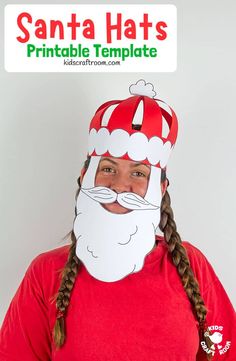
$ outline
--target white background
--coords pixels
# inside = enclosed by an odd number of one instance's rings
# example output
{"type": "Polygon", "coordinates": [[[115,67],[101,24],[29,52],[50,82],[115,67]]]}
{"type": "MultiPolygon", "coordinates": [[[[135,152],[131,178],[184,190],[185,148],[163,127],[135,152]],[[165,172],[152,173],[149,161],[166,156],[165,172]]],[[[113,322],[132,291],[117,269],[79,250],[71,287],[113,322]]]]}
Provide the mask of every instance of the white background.
{"type": "MultiPolygon", "coordinates": [[[[127,98],[129,85],[141,78],[154,83],[160,97],[172,106],[178,115],[180,126],[178,141],[169,162],[168,171],[170,182],[169,190],[179,232],[184,240],[189,241],[203,251],[213,266],[234,305],[236,305],[235,280],[235,265],[236,243],[235,235],[236,193],[235,189],[236,179],[235,161],[236,147],[235,137],[236,127],[234,109],[236,80],[235,21],[236,3],[232,0],[227,2],[182,0],[172,2],[177,6],[178,16],[178,67],[176,73],[122,73],[106,74],[26,73],[5,73],[3,61],[3,17],[5,1],[1,2],[1,14],[0,109],[1,124],[0,135],[0,181],[1,185],[0,202],[0,231],[1,251],[0,274],[1,295],[0,299],[1,321],[30,261],[38,254],[63,245],[68,242],[61,240],[72,227],[74,216],[74,199],[77,186],[76,181],[86,155],[87,133],[89,122],[97,107],[107,100],[127,98]]],[[[126,3],[137,3],[137,0],[126,3]]],[[[170,3],[164,0],[160,3],[170,3]]]]}

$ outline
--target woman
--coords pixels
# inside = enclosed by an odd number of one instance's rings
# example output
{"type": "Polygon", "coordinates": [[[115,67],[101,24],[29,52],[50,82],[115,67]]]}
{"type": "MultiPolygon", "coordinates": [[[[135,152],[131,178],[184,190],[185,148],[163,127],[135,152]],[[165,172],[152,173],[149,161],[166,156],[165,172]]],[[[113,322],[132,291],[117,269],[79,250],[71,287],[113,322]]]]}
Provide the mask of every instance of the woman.
{"type": "Polygon", "coordinates": [[[0,361],[35,360],[72,360],[121,360],[200,361],[209,359],[234,361],[236,357],[235,348],[235,312],[220,282],[206,258],[197,248],[187,242],[182,242],[176,228],[167,188],[166,163],[177,136],[177,120],[173,111],[168,112],[154,99],[145,95],[146,84],[142,81],[130,90],[134,96],[122,101],[107,102],[98,109],[90,125],[89,156],[82,170],[76,200],[76,215],[71,235],[71,244],[40,255],[32,262],[10,306],[2,327],[0,343],[0,361]],[[169,125],[169,133],[164,138],[162,126],[163,116],[169,125]],[[137,122],[136,114],[143,102],[142,122],[137,122]],[[141,84],[143,88],[138,96],[137,89],[141,84]],[[164,236],[156,235],[159,227],[164,236]]]}

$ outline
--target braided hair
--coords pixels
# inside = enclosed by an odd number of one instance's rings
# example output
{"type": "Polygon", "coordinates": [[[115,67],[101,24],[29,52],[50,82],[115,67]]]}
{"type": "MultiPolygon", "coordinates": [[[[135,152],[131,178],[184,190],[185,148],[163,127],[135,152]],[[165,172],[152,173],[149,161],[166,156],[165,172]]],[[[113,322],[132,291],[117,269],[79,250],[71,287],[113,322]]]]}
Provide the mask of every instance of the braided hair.
{"type": "MultiPolygon", "coordinates": [[[[161,201],[161,214],[159,226],[160,230],[164,233],[164,239],[167,245],[172,261],[175,266],[180,277],[185,291],[190,301],[194,313],[199,325],[199,333],[200,341],[204,341],[208,348],[213,344],[208,336],[212,334],[206,325],[206,319],[207,309],[201,296],[198,282],[195,277],[191,268],[189,259],[185,248],[182,242],[180,235],[178,234],[173,212],[171,205],[171,200],[167,189],[161,201]]],[[[65,322],[66,312],[70,302],[70,299],[74,284],[80,268],[81,262],[76,255],[76,237],[73,229],[69,234],[71,240],[71,244],[67,261],[62,273],[61,281],[59,290],[56,296],[56,303],[57,315],[53,333],[54,342],[56,347],[59,348],[64,344],[66,335],[65,322]]],[[[169,182],[166,177],[166,172],[162,169],[161,176],[161,182],[168,181],[168,185],[169,187],[169,182]]],[[[81,187],[80,176],[77,180],[79,187],[76,193],[76,200],[77,198],[81,187]]],[[[84,164],[84,168],[87,169],[89,165],[90,157],[88,157],[84,164]]],[[[206,354],[206,359],[209,361],[212,359],[212,354],[206,354]]]]}
{"type": "MultiPolygon", "coordinates": [[[[204,341],[208,348],[213,344],[208,336],[212,334],[206,325],[206,320],[207,310],[203,300],[201,296],[198,282],[194,276],[186,250],[183,244],[180,236],[177,230],[176,224],[174,218],[173,211],[171,207],[171,201],[170,196],[167,189],[162,199],[161,208],[161,217],[159,225],[160,230],[164,233],[164,237],[166,244],[167,242],[168,251],[171,255],[172,261],[176,268],[179,275],[181,279],[182,284],[189,299],[192,305],[193,311],[198,321],[199,326],[199,330],[200,342],[204,341]]],[[[207,360],[211,360],[213,354],[206,354],[207,360]]]]}
{"type": "Polygon", "coordinates": [[[76,245],[76,238],[73,230],[70,233],[72,242],[69,251],[68,259],[64,269],[62,273],[62,277],[60,287],[56,299],[57,316],[53,332],[53,336],[56,347],[59,348],[64,344],[65,340],[65,320],[66,312],[70,302],[71,293],[78,273],[81,262],[76,255],[75,251],[76,245]]]}

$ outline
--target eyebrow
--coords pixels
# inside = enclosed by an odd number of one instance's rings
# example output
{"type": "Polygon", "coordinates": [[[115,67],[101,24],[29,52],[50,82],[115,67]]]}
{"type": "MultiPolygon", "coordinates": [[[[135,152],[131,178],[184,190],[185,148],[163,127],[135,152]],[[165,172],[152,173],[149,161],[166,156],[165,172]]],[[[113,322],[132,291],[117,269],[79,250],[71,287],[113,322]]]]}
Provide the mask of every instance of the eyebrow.
{"type": "Polygon", "coordinates": [[[108,161],[114,164],[114,165],[118,165],[116,164],[118,163],[109,158],[104,158],[100,160],[100,164],[102,161],[108,161]]]}
{"type": "Polygon", "coordinates": [[[133,164],[132,167],[142,166],[146,166],[149,170],[150,168],[150,166],[146,164],[139,162],[140,163],[133,164]]]}
{"type": "MultiPolygon", "coordinates": [[[[149,170],[150,168],[150,166],[146,164],[140,162],[138,163],[132,164],[131,167],[137,167],[141,165],[146,166],[149,170]]],[[[104,161],[108,161],[115,165],[117,165],[117,161],[116,163],[113,159],[107,158],[106,157],[102,159],[101,160],[100,162],[104,161]]]]}

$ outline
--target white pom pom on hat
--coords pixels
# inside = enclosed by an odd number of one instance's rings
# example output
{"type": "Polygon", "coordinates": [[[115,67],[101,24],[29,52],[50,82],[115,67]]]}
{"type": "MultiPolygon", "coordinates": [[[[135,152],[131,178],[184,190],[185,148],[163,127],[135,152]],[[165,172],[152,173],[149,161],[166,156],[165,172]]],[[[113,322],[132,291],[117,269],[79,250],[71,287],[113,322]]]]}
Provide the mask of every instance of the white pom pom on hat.
{"type": "Polygon", "coordinates": [[[151,98],[154,98],[156,95],[156,91],[155,93],[153,84],[149,83],[146,83],[145,80],[141,79],[136,82],[136,83],[131,85],[129,88],[130,94],[132,95],[136,95],[147,96],[151,98]]]}

